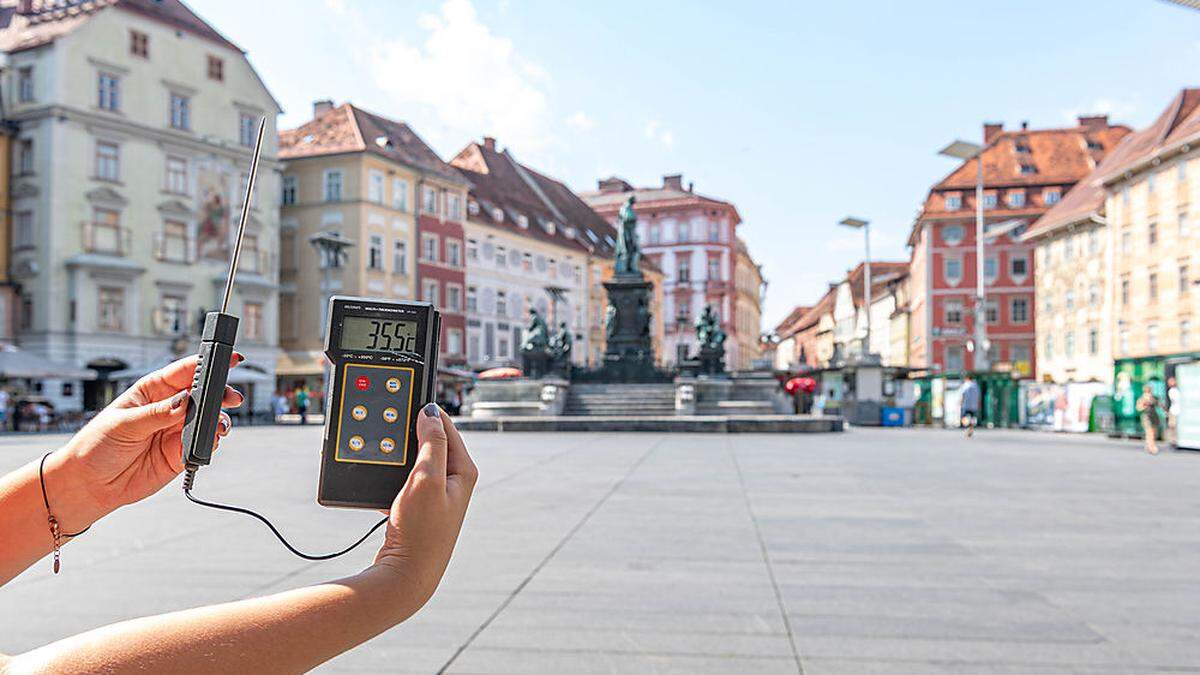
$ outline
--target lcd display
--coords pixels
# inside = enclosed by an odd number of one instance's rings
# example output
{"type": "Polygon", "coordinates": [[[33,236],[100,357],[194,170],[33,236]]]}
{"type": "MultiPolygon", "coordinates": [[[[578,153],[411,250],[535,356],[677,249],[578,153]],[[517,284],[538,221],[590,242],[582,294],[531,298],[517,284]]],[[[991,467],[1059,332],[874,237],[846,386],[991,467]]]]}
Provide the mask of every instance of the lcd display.
{"type": "Polygon", "coordinates": [[[339,346],[344,350],[395,352],[417,352],[417,322],[393,320],[370,317],[348,316],[343,319],[342,333],[339,346]]]}

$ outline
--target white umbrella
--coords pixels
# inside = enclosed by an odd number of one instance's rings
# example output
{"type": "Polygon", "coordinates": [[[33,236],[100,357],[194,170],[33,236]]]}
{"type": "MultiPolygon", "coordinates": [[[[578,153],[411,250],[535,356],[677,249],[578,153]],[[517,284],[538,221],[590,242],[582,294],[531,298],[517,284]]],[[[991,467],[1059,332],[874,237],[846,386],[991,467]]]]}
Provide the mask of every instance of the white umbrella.
{"type": "Polygon", "coordinates": [[[2,345],[0,349],[0,379],[51,379],[74,380],[95,380],[98,374],[93,370],[56,362],[26,352],[12,345],[2,345]]]}

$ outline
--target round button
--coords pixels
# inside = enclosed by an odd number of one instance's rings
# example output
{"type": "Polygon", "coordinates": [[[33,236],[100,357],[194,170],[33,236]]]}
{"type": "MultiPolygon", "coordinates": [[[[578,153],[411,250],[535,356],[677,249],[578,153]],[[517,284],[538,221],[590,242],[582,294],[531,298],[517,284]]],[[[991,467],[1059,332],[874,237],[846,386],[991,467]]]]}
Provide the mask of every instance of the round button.
{"type": "Polygon", "coordinates": [[[393,377],[386,380],[385,386],[388,392],[393,393],[397,393],[401,388],[401,381],[397,377],[393,377]]]}
{"type": "Polygon", "coordinates": [[[382,415],[384,420],[389,423],[393,423],[397,421],[398,417],[398,412],[396,408],[392,407],[387,407],[389,408],[384,409],[382,415]]]}
{"type": "Polygon", "coordinates": [[[354,435],[349,439],[348,444],[349,448],[353,451],[357,452],[362,450],[365,445],[365,441],[362,437],[358,435],[354,435]]]}
{"type": "Polygon", "coordinates": [[[370,385],[370,379],[364,375],[356,378],[355,383],[356,388],[361,391],[365,391],[369,389],[370,385]]]}
{"type": "Polygon", "coordinates": [[[366,407],[362,405],[357,405],[351,410],[351,415],[354,420],[360,421],[364,420],[368,416],[368,412],[366,407]]]}
{"type": "Polygon", "coordinates": [[[394,440],[390,438],[386,437],[381,440],[379,445],[380,449],[384,454],[388,454],[392,453],[395,449],[396,444],[394,440]]]}

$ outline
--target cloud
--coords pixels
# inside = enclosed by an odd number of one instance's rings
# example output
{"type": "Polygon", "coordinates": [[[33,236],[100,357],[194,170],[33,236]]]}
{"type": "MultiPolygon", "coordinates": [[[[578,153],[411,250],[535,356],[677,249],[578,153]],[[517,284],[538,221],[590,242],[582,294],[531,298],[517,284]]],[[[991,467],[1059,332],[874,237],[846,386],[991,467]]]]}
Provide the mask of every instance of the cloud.
{"type": "Polygon", "coordinates": [[[577,111],[566,118],[566,124],[573,129],[580,131],[589,131],[593,129],[595,125],[594,120],[583,111],[577,111]]]}
{"type": "Polygon", "coordinates": [[[675,141],[673,133],[671,130],[663,127],[660,121],[656,120],[650,120],[645,127],[645,135],[648,140],[659,142],[666,148],[672,148],[675,141]]]}
{"type": "MultiPolygon", "coordinates": [[[[431,135],[452,138],[470,138],[488,134],[525,152],[536,152],[547,145],[551,139],[546,89],[550,79],[545,69],[519,54],[511,40],[495,34],[481,21],[469,0],[447,0],[437,13],[427,13],[418,18],[418,26],[424,33],[421,44],[412,44],[402,39],[388,39],[360,45],[368,71],[401,118],[411,118],[411,107],[418,106],[440,125],[431,135]]],[[[345,0],[325,0],[335,11],[345,0]]]]}

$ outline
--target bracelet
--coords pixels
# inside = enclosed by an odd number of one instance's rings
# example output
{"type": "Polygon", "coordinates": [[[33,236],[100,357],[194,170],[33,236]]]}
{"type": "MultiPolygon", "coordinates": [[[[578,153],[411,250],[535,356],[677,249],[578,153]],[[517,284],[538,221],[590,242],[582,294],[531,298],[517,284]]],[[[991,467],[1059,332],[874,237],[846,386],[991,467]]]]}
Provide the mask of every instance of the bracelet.
{"type": "Polygon", "coordinates": [[[39,479],[43,500],[46,510],[50,529],[53,539],[53,571],[55,575],[60,571],[61,542],[64,537],[72,538],[82,535],[90,529],[90,525],[79,532],[73,533],[62,533],[57,520],[52,513],[49,505],[44,477],[44,463],[53,451],[46,453],[41,459],[39,465],[39,479]]]}

